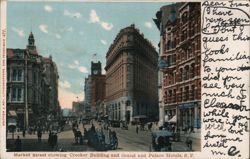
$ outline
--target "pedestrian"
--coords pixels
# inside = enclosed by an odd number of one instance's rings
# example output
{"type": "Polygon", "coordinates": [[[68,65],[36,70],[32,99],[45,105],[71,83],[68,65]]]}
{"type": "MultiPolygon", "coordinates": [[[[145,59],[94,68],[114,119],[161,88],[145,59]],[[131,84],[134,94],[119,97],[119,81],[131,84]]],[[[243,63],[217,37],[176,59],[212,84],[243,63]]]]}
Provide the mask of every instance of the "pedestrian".
{"type": "Polygon", "coordinates": [[[57,140],[56,142],[57,138],[56,140],[56,133],[52,133],[52,135],[51,139],[52,137],[51,142],[52,150],[56,144],[57,140]]]}
{"type": "Polygon", "coordinates": [[[42,132],[41,129],[38,129],[37,135],[38,139],[39,144],[41,141],[42,136],[42,132]]]}
{"type": "Polygon", "coordinates": [[[175,126],[176,125],[172,124],[172,132],[175,132],[175,126]]]}
{"type": "Polygon", "coordinates": [[[139,128],[137,124],[136,128],[136,132],[138,135],[139,128]]]}
{"type": "Polygon", "coordinates": [[[23,127],[22,134],[25,139],[25,129],[23,127]]]}
{"type": "Polygon", "coordinates": [[[93,123],[92,122],[91,131],[94,132],[95,132],[95,127],[93,123]]]}
{"type": "Polygon", "coordinates": [[[52,146],[52,137],[53,135],[50,129],[49,131],[48,144],[50,146],[52,146]]]}
{"type": "Polygon", "coordinates": [[[192,151],[192,141],[190,137],[188,136],[186,139],[186,144],[190,151],[192,151]]]}
{"type": "Polygon", "coordinates": [[[80,142],[79,141],[80,145],[83,145],[83,136],[84,135],[80,134],[80,140],[79,138],[80,142]]]}
{"type": "Polygon", "coordinates": [[[15,151],[21,151],[22,149],[22,145],[20,137],[18,136],[15,142],[15,151]]]}
{"type": "Polygon", "coordinates": [[[55,133],[54,138],[54,146],[58,147],[57,146],[58,142],[58,137],[57,133],[55,133]]]}

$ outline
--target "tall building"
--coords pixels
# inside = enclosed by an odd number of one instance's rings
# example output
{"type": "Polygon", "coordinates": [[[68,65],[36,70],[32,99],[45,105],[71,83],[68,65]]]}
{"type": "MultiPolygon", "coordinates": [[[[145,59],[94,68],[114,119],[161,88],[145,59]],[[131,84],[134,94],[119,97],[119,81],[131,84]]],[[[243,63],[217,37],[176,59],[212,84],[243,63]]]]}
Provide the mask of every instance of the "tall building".
{"type": "Polygon", "coordinates": [[[91,82],[91,77],[89,74],[87,78],[85,78],[84,92],[85,96],[84,100],[85,98],[85,112],[87,116],[91,111],[91,102],[92,102],[91,98],[92,94],[91,87],[92,87],[91,82]]]}
{"type": "Polygon", "coordinates": [[[177,128],[181,130],[186,130],[191,128],[200,129],[201,109],[201,81],[200,77],[201,57],[201,32],[200,28],[201,24],[200,19],[201,14],[200,7],[200,3],[175,3],[175,4],[164,6],[156,14],[157,19],[153,19],[160,31],[161,38],[160,40],[159,79],[159,94],[160,98],[159,100],[160,122],[177,122],[177,128]]]}
{"type": "MultiPolygon", "coordinates": [[[[50,107],[53,105],[59,106],[57,95],[57,84],[58,74],[56,69],[53,70],[47,78],[47,74],[48,75],[44,69],[47,65],[42,56],[38,54],[36,49],[34,36],[32,32],[31,32],[28,39],[28,44],[26,49],[7,49],[7,108],[8,114],[7,119],[12,121],[15,120],[17,127],[22,128],[26,128],[30,125],[45,124],[47,119],[50,114],[50,107]],[[50,76],[55,76],[55,78],[51,78],[50,76]]],[[[10,122],[7,120],[7,124],[10,122]]]]}
{"type": "Polygon", "coordinates": [[[98,114],[98,108],[103,101],[104,101],[105,97],[105,75],[102,75],[102,70],[101,63],[99,60],[97,63],[91,62],[91,111],[98,114]]]}
{"type": "Polygon", "coordinates": [[[44,80],[49,87],[49,93],[47,98],[49,98],[49,110],[48,108],[49,114],[53,115],[50,117],[54,118],[56,118],[60,115],[58,114],[60,111],[60,107],[58,99],[58,81],[59,77],[57,67],[55,63],[52,59],[52,56],[48,56],[50,57],[44,57],[42,58],[43,66],[43,76],[44,80]]]}
{"type": "Polygon", "coordinates": [[[108,109],[109,115],[110,120],[121,120],[129,122],[133,120],[137,116],[146,117],[152,120],[157,120],[158,112],[158,104],[157,81],[157,65],[158,55],[151,43],[146,39],[144,37],[134,25],[132,25],[121,30],[116,37],[113,43],[110,47],[106,55],[106,105],[108,109]]]}

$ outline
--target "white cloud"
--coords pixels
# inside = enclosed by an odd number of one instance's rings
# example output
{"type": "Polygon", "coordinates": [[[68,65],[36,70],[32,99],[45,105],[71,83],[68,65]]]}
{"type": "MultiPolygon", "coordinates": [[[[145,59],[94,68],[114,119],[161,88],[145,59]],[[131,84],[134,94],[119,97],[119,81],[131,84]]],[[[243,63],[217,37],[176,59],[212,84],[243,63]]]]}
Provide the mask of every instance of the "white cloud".
{"type": "Polygon", "coordinates": [[[76,60],[73,62],[77,65],[79,65],[79,61],[77,60],[76,60]]]}
{"type": "Polygon", "coordinates": [[[65,81],[59,81],[59,86],[62,88],[70,88],[71,86],[71,85],[68,81],[64,80],[65,81]]]}
{"type": "Polygon", "coordinates": [[[55,34],[55,35],[57,39],[61,39],[61,35],[59,34],[55,34]]]}
{"type": "Polygon", "coordinates": [[[73,69],[77,68],[75,67],[77,66],[69,64],[68,67],[68,68],[73,69]]]}
{"type": "Polygon", "coordinates": [[[97,15],[96,11],[92,9],[90,12],[89,19],[91,24],[92,23],[99,23],[100,21],[100,17],[97,15]]]}
{"type": "Polygon", "coordinates": [[[88,72],[87,68],[83,66],[79,66],[79,64],[80,64],[78,60],[74,60],[74,63],[72,64],[68,64],[68,68],[73,69],[75,69],[81,72],[82,73],[88,73],[88,72]]]}
{"type": "Polygon", "coordinates": [[[105,30],[111,30],[113,28],[113,24],[111,23],[106,22],[102,22],[101,25],[105,30]]]}
{"type": "Polygon", "coordinates": [[[66,10],[64,10],[64,15],[69,17],[72,18],[77,18],[77,19],[81,18],[82,14],[81,16],[81,13],[77,12],[73,12],[66,10]]]}
{"type": "Polygon", "coordinates": [[[47,5],[45,5],[44,8],[45,11],[50,13],[54,10],[53,9],[51,6],[47,5]]]}
{"type": "Polygon", "coordinates": [[[24,30],[20,28],[12,27],[12,29],[11,27],[12,31],[16,32],[20,37],[24,37],[25,36],[24,31],[24,30]]]}
{"type": "Polygon", "coordinates": [[[73,27],[69,27],[67,30],[67,31],[72,32],[73,32],[74,28],[73,30],[73,27]]]}
{"type": "Polygon", "coordinates": [[[78,68],[80,72],[84,73],[88,73],[88,71],[86,67],[82,66],[81,66],[78,68]]]}
{"type": "Polygon", "coordinates": [[[83,33],[85,32],[81,31],[79,33],[81,36],[85,34],[83,33]]]}
{"type": "Polygon", "coordinates": [[[48,26],[44,24],[40,24],[42,25],[39,25],[39,28],[42,32],[47,33],[48,33],[48,26]]]}
{"type": "Polygon", "coordinates": [[[113,24],[108,22],[102,21],[101,22],[101,18],[98,16],[96,11],[92,9],[90,12],[89,17],[89,22],[92,23],[96,23],[102,26],[103,29],[107,30],[111,30],[113,28],[113,24]]]}
{"type": "Polygon", "coordinates": [[[101,43],[105,45],[107,45],[107,41],[103,40],[101,40],[101,43]]]}
{"type": "Polygon", "coordinates": [[[147,22],[146,21],[144,25],[148,28],[152,28],[152,23],[148,21],[147,22]]]}

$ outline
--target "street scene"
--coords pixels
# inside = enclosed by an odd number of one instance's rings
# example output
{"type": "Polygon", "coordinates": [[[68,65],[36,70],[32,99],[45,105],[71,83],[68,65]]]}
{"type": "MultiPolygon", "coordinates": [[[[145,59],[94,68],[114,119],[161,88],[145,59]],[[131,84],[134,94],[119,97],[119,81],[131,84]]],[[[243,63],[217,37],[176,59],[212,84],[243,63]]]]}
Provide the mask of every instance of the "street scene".
{"type": "MultiPolygon", "coordinates": [[[[87,139],[83,139],[82,144],[80,140],[76,141],[74,137],[74,134],[69,124],[65,126],[65,130],[61,132],[57,132],[57,142],[55,146],[49,145],[49,132],[45,132],[42,134],[41,141],[39,141],[37,133],[33,134],[26,134],[24,137],[22,133],[23,132],[15,133],[14,138],[17,138],[18,135],[22,141],[22,151],[58,151],[62,152],[69,151],[96,151],[95,147],[90,146],[87,139]]],[[[152,131],[159,130],[155,124],[150,131],[148,130],[138,130],[138,134],[136,131],[136,126],[131,126],[126,130],[119,128],[111,128],[111,131],[115,131],[117,135],[118,141],[118,145],[116,149],[111,149],[108,151],[150,151],[151,135],[152,131]]],[[[174,141],[172,144],[172,150],[177,152],[190,151],[190,147],[187,146],[185,142],[174,141]]],[[[8,137],[8,147],[9,147],[8,151],[14,151],[15,147],[15,143],[12,139],[12,135],[10,133],[8,137]]],[[[200,146],[198,138],[194,138],[192,150],[200,150],[199,145],[200,146]]],[[[108,130],[103,130],[105,137],[105,144],[109,145],[108,134],[109,136],[108,130]]],[[[96,126],[96,131],[101,131],[101,127],[98,122],[94,122],[96,126]]],[[[79,131],[84,132],[82,125],[79,125],[79,131]]],[[[86,123],[85,128],[90,129],[91,125],[86,123]]],[[[182,140],[186,140],[186,136],[182,136],[182,140]]]]}
{"type": "Polygon", "coordinates": [[[58,3],[38,2],[34,3],[25,2],[29,9],[24,9],[24,3],[8,2],[8,19],[13,19],[7,22],[8,26],[7,57],[7,87],[6,91],[7,111],[6,152],[49,151],[57,152],[80,151],[141,151],[148,152],[155,151],[176,152],[201,151],[201,81],[200,77],[201,57],[200,3],[189,2],[169,3],[73,3],[58,3]],[[16,19],[23,19],[24,23],[17,23],[16,19]],[[33,13],[30,17],[24,16],[31,12],[33,13]],[[44,18],[38,19],[42,13],[44,18]],[[14,9],[17,14],[13,14],[14,9]]]}

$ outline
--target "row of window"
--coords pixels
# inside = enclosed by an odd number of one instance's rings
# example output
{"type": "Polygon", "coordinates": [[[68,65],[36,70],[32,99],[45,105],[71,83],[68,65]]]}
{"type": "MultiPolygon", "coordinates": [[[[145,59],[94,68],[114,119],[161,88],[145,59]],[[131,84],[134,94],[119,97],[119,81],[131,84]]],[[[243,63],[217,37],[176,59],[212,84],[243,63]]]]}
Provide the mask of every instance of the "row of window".
{"type": "Polygon", "coordinates": [[[8,86],[7,91],[7,101],[19,102],[23,102],[24,100],[24,89],[21,87],[9,88],[8,86]]]}
{"type": "MultiPolygon", "coordinates": [[[[8,68],[7,71],[7,81],[10,82],[24,82],[24,70],[20,68],[11,68],[13,69],[8,68]]],[[[32,78],[34,83],[37,83],[38,82],[37,73],[35,72],[33,72],[33,76],[32,78]]]]}
{"type": "Polygon", "coordinates": [[[194,78],[196,74],[195,64],[193,63],[192,62],[191,66],[187,66],[183,68],[180,68],[178,72],[168,73],[167,76],[166,80],[164,80],[164,85],[166,86],[174,84],[177,82],[180,82],[194,78]],[[176,75],[179,74],[178,76],[176,75]]]}
{"type": "Polygon", "coordinates": [[[195,35],[195,34],[200,32],[200,28],[199,25],[196,24],[192,26],[194,27],[189,29],[184,29],[178,37],[179,32],[178,34],[178,32],[174,32],[173,34],[167,33],[169,34],[166,34],[167,39],[168,39],[165,44],[165,50],[168,50],[176,48],[176,44],[177,45],[186,40],[187,40],[188,37],[191,37],[195,35]]]}
{"type": "Polygon", "coordinates": [[[184,87],[179,89],[179,93],[176,92],[176,89],[172,89],[165,91],[165,97],[166,95],[165,102],[166,103],[174,103],[178,101],[183,101],[194,100],[195,98],[196,91],[195,89],[195,85],[192,85],[190,89],[189,90],[189,86],[184,87]]]}
{"type": "Polygon", "coordinates": [[[23,69],[17,69],[19,68],[15,69],[11,69],[13,70],[7,69],[7,81],[12,81],[23,82],[24,80],[24,73],[23,69]]]}

